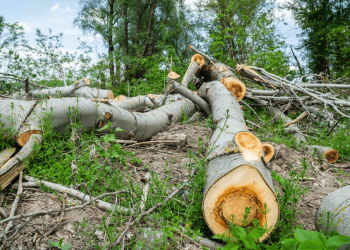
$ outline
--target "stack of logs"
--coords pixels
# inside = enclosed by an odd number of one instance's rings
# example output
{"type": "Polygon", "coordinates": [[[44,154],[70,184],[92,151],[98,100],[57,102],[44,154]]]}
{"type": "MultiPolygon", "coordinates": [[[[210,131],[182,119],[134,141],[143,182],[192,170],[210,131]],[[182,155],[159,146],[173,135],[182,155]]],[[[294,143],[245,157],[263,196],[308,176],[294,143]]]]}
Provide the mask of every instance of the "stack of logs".
{"type": "MultiPolygon", "coordinates": [[[[297,87],[292,86],[286,87],[285,80],[277,79],[283,83],[266,79],[249,68],[239,65],[237,72],[266,87],[274,88],[271,90],[255,90],[246,88],[245,84],[234,74],[235,70],[224,64],[218,62],[189,46],[198,53],[192,57],[188,69],[181,82],[179,75],[174,72],[168,74],[168,86],[165,94],[131,97],[119,96],[115,98],[110,90],[96,89],[89,87],[89,81],[86,77],[69,86],[38,90],[30,93],[30,100],[1,98],[0,122],[3,132],[2,136],[6,139],[14,139],[21,148],[7,152],[7,156],[0,162],[0,184],[2,189],[9,185],[14,178],[26,167],[28,158],[34,156],[43,140],[43,132],[48,121],[52,124],[53,129],[59,133],[66,133],[73,121],[80,123],[84,130],[94,130],[98,133],[113,133],[122,140],[130,140],[140,142],[149,140],[165,129],[172,123],[180,121],[183,114],[191,117],[197,110],[207,115],[212,114],[215,125],[215,130],[210,142],[207,158],[207,174],[203,197],[203,214],[208,225],[214,234],[222,234],[227,230],[229,221],[233,220],[240,226],[246,207],[251,207],[248,219],[251,223],[255,219],[269,228],[273,228],[279,218],[279,206],[272,182],[271,175],[265,164],[272,158],[274,150],[270,144],[263,144],[247,127],[243,112],[239,103],[246,96],[264,106],[267,102],[266,93],[273,95],[280,93],[297,91],[297,87]],[[192,80],[197,92],[187,89],[192,80]],[[269,212],[264,216],[265,203],[269,212]],[[209,59],[212,63],[207,63],[205,59],[209,59]]],[[[293,122],[276,108],[271,108],[272,112],[279,115],[289,126],[300,141],[306,141],[293,122]]],[[[335,150],[330,153],[329,159],[336,160],[337,154],[335,150]]],[[[264,240],[272,230],[268,230],[259,240],[264,240]]],[[[331,149],[317,148],[323,153],[331,149]]],[[[310,95],[316,95],[316,92],[307,90],[310,95]]]]}

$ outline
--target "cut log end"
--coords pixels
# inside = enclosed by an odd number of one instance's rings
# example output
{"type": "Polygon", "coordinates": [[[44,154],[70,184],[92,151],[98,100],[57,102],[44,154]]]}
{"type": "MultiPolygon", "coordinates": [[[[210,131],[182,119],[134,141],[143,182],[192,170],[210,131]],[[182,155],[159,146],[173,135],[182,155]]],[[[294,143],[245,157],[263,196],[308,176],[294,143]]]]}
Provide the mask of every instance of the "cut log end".
{"type": "Polygon", "coordinates": [[[86,77],[83,78],[83,79],[88,86],[90,84],[90,80],[86,77]]]}
{"type": "Polygon", "coordinates": [[[274,148],[271,144],[265,143],[261,146],[263,146],[264,158],[266,162],[270,162],[272,158],[274,155],[274,148]]]}
{"type": "Polygon", "coordinates": [[[325,158],[330,164],[331,162],[331,164],[336,162],[339,156],[338,152],[336,152],[338,151],[334,149],[330,149],[328,150],[324,153],[323,158],[325,158]]]}
{"type": "MultiPolygon", "coordinates": [[[[126,98],[126,96],[122,95],[117,96],[114,100],[114,102],[117,101],[125,100],[126,98]]],[[[112,93],[113,95],[113,92],[112,93]]]]}
{"type": "Polygon", "coordinates": [[[205,61],[203,56],[199,54],[195,54],[191,59],[191,62],[196,62],[198,63],[200,67],[205,64],[205,61]]]}
{"type": "Polygon", "coordinates": [[[27,131],[18,136],[16,140],[19,145],[23,147],[29,140],[32,134],[42,134],[42,131],[40,130],[29,130],[31,131],[27,131]]]}
{"type": "Polygon", "coordinates": [[[172,71],[172,73],[171,71],[168,75],[168,78],[179,83],[180,81],[180,75],[172,71]]]}
{"type": "Polygon", "coordinates": [[[242,154],[244,159],[247,161],[251,161],[255,160],[256,161],[260,161],[262,150],[263,150],[262,145],[259,139],[254,135],[248,132],[240,132],[236,134],[235,139],[236,144],[238,145],[242,154]]]}
{"type": "Polygon", "coordinates": [[[114,96],[113,91],[109,90],[107,94],[107,98],[111,100],[115,99],[114,98],[114,96]]]}
{"type": "MultiPolygon", "coordinates": [[[[232,220],[240,226],[242,226],[242,220],[247,207],[251,208],[247,219],[248,225],[244,226],[253,226],[252,222],[255,218],[264,226],[266,222],[269,228],[271,226],[273,227],[277,221],[279,213],[278,203],[275,195],[266,183],[256,168],[248,164],[243,164],[222,177],[212,185],[205,196],[203,203],[203,213],[208,225],[214,234],[223,234],[228,228],[228,222],[232,222],[232,220]],[[265,218],[264,212],[264,204],[266,204],[268,209],[270,209],[265,218]]],[[[267,233],[258,240],[262,241],[268,237],[267,233]]]]}
{"type": "Polygon", "coordinates": [[[244,83],[242,82],[237,78],[230,76],[232,77],[223,78],[220,80],[223,85],[232,93],[238,98],[241,99],[243,99],[245,95],[246,91],[246,87],[244,83]]]}

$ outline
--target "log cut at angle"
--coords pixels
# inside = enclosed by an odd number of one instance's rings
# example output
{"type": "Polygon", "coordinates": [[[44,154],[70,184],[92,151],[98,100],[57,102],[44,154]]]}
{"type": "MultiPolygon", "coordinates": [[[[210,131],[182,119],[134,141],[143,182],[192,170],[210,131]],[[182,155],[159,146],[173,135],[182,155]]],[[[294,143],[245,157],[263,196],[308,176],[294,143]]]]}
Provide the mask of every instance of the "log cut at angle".
{"type": "MultiPolygon", "coordinates": [[[[266,222],[268,228],[273,227],[276,223],[279,216],[279,205],[273,188],[271,175],[261,158],[263,149],[262,145],[259,139],[249,132],[244,120],[243,113],[234,96],[218,81],[214,81],[203,84],[198,92],[201,97],[209,103],[213,114],[213,120],[217,121],[215,130],[210,142],[210,153],[208,157],[209,162],[207,168],[207,172],[202,209],[207,224],[214,234],[223,234],[228,228],[228,223],[234,215],[234,222],[240,225],[244,215],[246,207],[252,207],[248,219],[251,222],[255,217],[264,226],[266,222]],[[265,203],[269,211],[266,218],[262,212],[264,208],[265,203]]],[[[268,233],[266,233],[259,239],[262,241],[268,237],[268,233]]]]}

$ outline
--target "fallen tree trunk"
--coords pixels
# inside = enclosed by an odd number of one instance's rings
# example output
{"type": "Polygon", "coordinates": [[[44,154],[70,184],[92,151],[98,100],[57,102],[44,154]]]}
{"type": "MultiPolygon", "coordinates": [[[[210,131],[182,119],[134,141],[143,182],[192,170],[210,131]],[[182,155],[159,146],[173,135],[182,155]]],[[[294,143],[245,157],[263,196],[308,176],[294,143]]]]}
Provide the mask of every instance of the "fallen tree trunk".
{"type": "Polygon", "coordinates": [[[64,98],[60,99],[50,99],[36,105],[21,127],[16,139],[18,144],[22,146],[26,144],[32,134],[40,134],[42,130],[43,121],[47,118],[52,121],[53,129],[60,133],[64,133],[72,123],[80,122],[83,129],[103,128],[109,121],[112,125],[108,128],[102,130],[100,133],[112,132],[121,139],[130,139],[138,141],[144,141],[149,139],[154,135],[168,127],[173,122],[179,122],[183,114],[189,116],[193,114],[195,110],[193,103],[189,99],[184,99],[170,103],[164,106],[146,113],[133,113],[121,108],[117,108],[109,104],[101,103],[97,103],[94,101],[82,98],[64,98]],[[122,128],[116,132],[115,128],[122,128]]]}
{"type": "Polygon", "coordinates": [[[209,106],[207,102],[206,102],[200,97],[195,93],[184,86],[183,86],[176,82],[173,82],[172,85],[174,90],[178,93],[189,99],[196,104],[208,115],[212,114],[209,106]]]}
{"type": "Polygon", "coordinates": [[[195,54],[191,59],[191,62],[185,74],[181,83],[181,85],[187,88],[193,77],[197,76],[197,75],[201,68],[205,63],[204,57],[199,54],[195,54]]]}
{"type": "Polygon", "coordinates": [[[308,149],[314,151],[318,152],[316,153],[318,154],[325,159],[330,163],[332,164],[336,162],[339,157],[337,150],[327,147],[312,145],[308,146],[305,147],[308,149]]]}
{"type": "Polygon", "coordinates": [[[90,88],[89,85],[90,82],[88,78],[85,77],[79,81],[77,81],[73,84],[69,86],[65,87],[59,87],[34,91],[30,92],[32,96],[37,98],[40,96],[48,96],[55,97],[53,96],[66,97],[75,97],[73,96],[79,97],[102,99],[114,99],[113,91],[109,90],[99,89],[94,88],[90,88]]]}
{"type": "MultiPolygon", "coordinates": [[[[326,196],[323,200],[316,214],[315,222],[315,226],[318,231],[322,231],[325,235],[330,234],[333,230],[337,231],[341,235],[350,236],[350,186],[345,186],[345,187],[338,189],[331,193],[326,196]]],[[[350,244],[347,244],[338,249],[345,250],[350,250],[350,244]]]]}
{"type": "MultiPolygon", "coordinates": [[[[235,219],[234,222],[241,226],[241,221],[245,212],[245,207],[251,207],[250,213],[247,219],[251,222],[255,217],[264,226],[266,222],[268,228],[273,228],[277,221],[279,214],[279,205],[273,188],[271,175],[261,159],[262,155],[262,145],[258,138],[249,132],[244,121],[243,113],[236,100],[220,82],[216,81],[203,84],[198,92],[201,97],[209,102],[213,114],[213,118],[216,123],[216,129],[210,141],[210,149],[208,159],[206,182],[204,190],[203,206],[202,206],[204,217],[209,227],[214,234],[222,234],[228,229],[228,225],[233,215],[235,219]],[[266,204],[269,211],[266,218],[260,209],[264,210],[264,204],[266,204]]],[[[259,239],[261,241],[268,237],[268,232],[259,239]]]]}
{"type": "Polygon", "coordinates": [[[142,96],[136,96],[138,97],[134,97],[118,101],[116,101],[110,102],[111,105],[115,107],[124,109],[129,110],[137,110],[137,109],[146,107],[146,97],[142,96]]]}
{"type": "MultiPolygon", "coordinates": [[[[233,72],[229,69],[227,65],[220,63],[216,63],[214,64],[205,65],[205,66],[200,72],[199,77],[202,78],[203,82],[218,81],[219,81],[232,93],[237,97],[242,100],[245,95],[246,91],[246,87],[245,84],[240,81],[233,72]]],[[[197,86],[197,88],[199,87],[201,86],[197,86]]]]}

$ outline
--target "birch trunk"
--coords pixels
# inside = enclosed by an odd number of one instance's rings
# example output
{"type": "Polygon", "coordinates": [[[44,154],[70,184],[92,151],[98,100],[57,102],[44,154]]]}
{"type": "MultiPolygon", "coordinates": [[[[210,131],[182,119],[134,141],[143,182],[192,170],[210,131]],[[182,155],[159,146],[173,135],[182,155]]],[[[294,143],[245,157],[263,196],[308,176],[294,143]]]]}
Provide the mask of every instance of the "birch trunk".
{"type": "Polygon", "coordinates": [[[114,99],[113,91],[109,90],[99,89],[94,88],[90,88],[89,85],[90,82],[88,78],[85,77],[79,81],[77,81],[73,84],[66,87],[59,87],[34,91],[31,92],[32,96],[37,98],[40,96],[48,96],[55,97],[53,96],[66,97],[75,97],[73,96],[79,97],[102,99],[114,99]]]}
{"type": "MultiPolygon", "coordinates": [[[[220,82],[216,81],[203,84],[198,92],[201,97],[208,101],[212,110],[214,122],[216,123],[216,129],[210,141],[210,150],[208,159],[206,182],[204,190],[203,206],[202,206],[204,217],[209,227],[214,234],[223,234],[228,228],[228,223],[234,215],[236,224],[241,225],[241,221],[245,212],[245,207],[251,207],[251,211],[247,220],[251,221],[255,218],[259,220],[264,226],[266,222],[268,226],[273,228],[277,221],[279,214],[279,205],[273,188],[271,175],[261,159],[262,155],[262,145],[259,139],[249,132],[245,124],[243,113],[236,100],[220,82]],[[267,221],[261,211],[265,203],[270,211],[267,215],[267,221]]],[[[267,238],[267,233],[259,239],[261,241],[267,238]]]]}
{"type": "MultiPolygon", "coordinates": [[[[330,233],[335,230],[341,235],[350,236],[350,186],[345,186],[327,195],[323,200],[316,214],[315,222],[315,226],[318,231],[321,230],[325,235],[330,233]],[[327,212],[331,212],[330,221],[333,223],[327,223],[327,212]]],[[[341,246],[340,250],[350,250],[350,244],[341,246]]]]}

